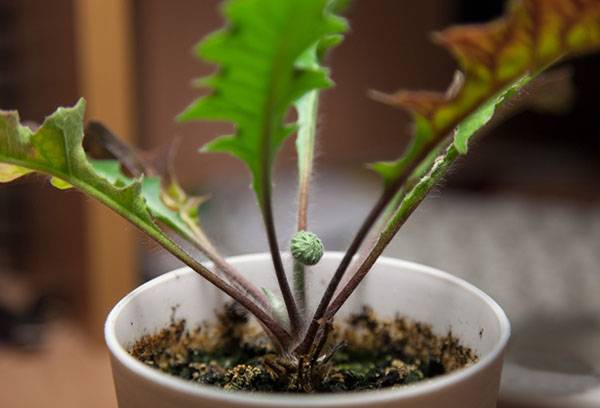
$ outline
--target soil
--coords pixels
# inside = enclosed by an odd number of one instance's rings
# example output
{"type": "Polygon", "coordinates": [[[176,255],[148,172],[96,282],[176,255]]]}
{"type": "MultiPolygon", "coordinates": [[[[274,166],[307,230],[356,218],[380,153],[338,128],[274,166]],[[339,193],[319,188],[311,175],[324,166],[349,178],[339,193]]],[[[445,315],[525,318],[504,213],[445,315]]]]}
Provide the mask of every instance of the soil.
{"type": "Polygon", "coordinates": [[[144,336],[133,345],[129,352],[137,359],[164,372],[187,380],[234,390],[269,392],[305,392],[323,393],[370,390],[403,386],[458,370],[477,361],[477,356],[471,349],[461,346],[451,332],[444,336],[435,336],[428,325],[411,321],[399,316],[391,320],[380,319],[368,308],[342,322],[334,325],[318,359],[308,362],[276,353],[269,339],[259,327],[234,305],[229,305],[219,314],[216,321],[189,330],[184,320],[173,321],[170,326],[153,335],[144,336]]]}

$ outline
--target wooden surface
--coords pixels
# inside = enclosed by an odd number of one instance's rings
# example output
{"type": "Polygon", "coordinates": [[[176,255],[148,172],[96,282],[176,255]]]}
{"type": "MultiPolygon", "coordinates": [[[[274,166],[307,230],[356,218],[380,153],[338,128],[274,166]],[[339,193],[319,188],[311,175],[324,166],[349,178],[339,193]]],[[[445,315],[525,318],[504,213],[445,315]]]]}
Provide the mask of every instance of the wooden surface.
{"type": "MultiPolygon", "coordinates": [[[[78,0],[74,2],[79,76],[81,93],[88,101],[87,118],[100,120],[105,123],[125,140],[132,141],[135,132],[134,121],[132,73],[132,36],[130,20],[130,2],[125,0],[78,0]]],[[[87,278],[87,291],[89,295],[88,312],[90,328],[100,337],[102,325],[108,311],[117,300],[134,287],[137,280],[136,271],[136,255],[137,249],[133,227],[109,210],[94,202],[88,201],[85,210],[85,236],[87,260],[86,270],[87,278]]]]}

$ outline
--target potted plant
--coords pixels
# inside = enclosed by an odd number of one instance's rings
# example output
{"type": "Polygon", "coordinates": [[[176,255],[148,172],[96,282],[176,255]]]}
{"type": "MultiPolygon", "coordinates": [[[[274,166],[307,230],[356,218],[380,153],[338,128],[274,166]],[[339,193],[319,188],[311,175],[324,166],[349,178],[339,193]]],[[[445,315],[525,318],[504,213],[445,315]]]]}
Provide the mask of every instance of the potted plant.
{"type": "Polygon", "coordinates": [[[430,268],[380,256],[405,221],[484,127],[514,106],[504,103],[545,81],[543,71],[559,61],[600,48],[600,2],[593,0],[514,0],[503,17],[487,24],[454,27],[436,34],[434,38],[455,56],[460,69],[447,93],[401,91],[392,95],[372,93],[376,99],[408,110],[413,120],[411,143],[399,160],[369,165],[383,180],[382,192],[345,253],[325,253],[321,240],[309,228],[307,211],[313,162],[319,92],[333,85],[323,64],[326,52],[340,42],[348,24],[339,15],[347,1],[313,0],[229,0],[223,7],[228,24],[198,45],[198,56],[219,66],[215,74],[197,82],[209,92],[185,110],[178,119],[231,121],[235,126],[235,135],[217,138],[203,147],[204,151],[230,153],[247,164],[268,239],[270,253],[224,259],[199,225],[198,208],[204,198],[186,195],[167,166],[153,166],[97,122],[83,128],[85,102],[81,99],[74,107],[57,109],[37,130],[21,125],[17,112],[0,112],[0,181],[7,182],[36,171],[50,176],[52,185],[62,189],[75,188],[115,210],[189,267],[173,271],[139,287],[114,307],[106,322],[106,334],[120,407],[241,407],[260,406],[495,407],[503,353],[511,330],[505,315],[489,297],[465,282],[430,268]],[[299,174],[297,232],[291,239],[290,254],[281,252],[273,218],[271,170],[281,144],[295,132],[299,174]],[[83,147],[83,135],[101,142],[115,160],[93,160],[83,147]],[[203,264],[193,253],[197,248],[211,261],[203,264]],[[288,113],[295,109],[298,119],[288,122],[288,113]],[[324,396],[325,391],[349,392],[324,396]],[[379,390],[354,394],[351,390],[379,390]]]}

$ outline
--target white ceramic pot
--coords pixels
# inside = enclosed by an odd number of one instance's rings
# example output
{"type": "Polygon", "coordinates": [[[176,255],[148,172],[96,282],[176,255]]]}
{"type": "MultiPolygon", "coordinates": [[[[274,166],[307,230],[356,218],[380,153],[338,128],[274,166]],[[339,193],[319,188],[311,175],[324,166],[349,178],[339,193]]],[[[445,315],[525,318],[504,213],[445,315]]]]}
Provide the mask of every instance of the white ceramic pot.
{"type": "MultiPolygon", "coordinates": [[[[185,381],[160,372],[141,363],[127,353],[127,347],[143,335],[152,333],[168,325],[176,306],[176,318],[185,318],[190,326],[212,319],[215,311],[228,299],[187,267],[179,269],[161,276],[139,287],[124,298],[113,309],[106,320],[105,335],[110,354],[119,408],[187,408],[298,407],[365,407],[440,408],[495,408],[505,348],[510,335],[510,325],[505,313],[492,299],[475,287],[446,273],[421,265],[389,258],[381,258],[357,291],[340,311],[340,317],[359,310],[367,303],[382,317],[393,317],[397,314],[431,324],[437,334],[444,335],[450,330],[466,345],[474,349],[480,357],[477,363],[460,371],[401,388],[377,391],[327,395],[294,395],[233,392],[185,381]]],[[[230,258],[230,262],[252,281],[261,286],[277,289],[269,254],[259,254],[230,258]]],[[[342,253],[330,253],[325,255],[320,263],[308,271],[313,285],[311,293],[320,294],[333,271],[341,259],[342,253]]],[[[317,295],[308,302],[314,305],[317,295]]],[[[289,265],[291,260],[287,256],[284,261],[289,265]]]]}

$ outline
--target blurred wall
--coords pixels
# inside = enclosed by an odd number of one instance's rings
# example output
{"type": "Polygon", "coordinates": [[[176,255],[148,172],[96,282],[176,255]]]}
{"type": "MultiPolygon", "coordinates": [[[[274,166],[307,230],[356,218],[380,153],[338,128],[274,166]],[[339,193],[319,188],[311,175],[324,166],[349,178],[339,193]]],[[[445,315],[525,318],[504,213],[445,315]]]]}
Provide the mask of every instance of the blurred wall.
{"type": "MultiPolygon", "coordinates": [[[[1,26],[0,49],[0,108],[18,110],[23,120],[40,122],[58,106],[73,104],[78,98],[73,31],[73,13],[71,0],[38,1],[34,0],[0,0],[0,22],[1,26]]],[[[1,213],[0,224],[7,226],[2,235],[9,243],[9,259],[0,265],[0,269],[26,275],[40,291],[58,294],[70,302],[82,305],[85,299],[83,265],[82,220],[82,199],[81,195],[58,192],[48,184],[35,178],[27,178],[8,185],[0,186],[0,198],[6,199],[6,210],[1,213]]]]}
{"type": "MultiPolygon", "coordinates": [[[[320,125],[319,167],[362,169],[362,163],[377,159],[397,158],[406,142],[408,118],[405,113],[373,101],[366,96],[369,88],[390,92],[402,87],[444,90],[450,81],[455,66],[445,51],[431,43],[427,34],[455,22],[484,21],[498,14],[504,2],[500,0],[423,0],[411,3],[395,0],[356,0],[349,11],[351,29],[342,45],[333,51],[330,61],[337,88],[324,92],[320,125]]],[[[230,131],[229,125],[214,123],[176,124],[173,117],[201,93],[191,87],[192,79],[208,74],[214,69],[193,58],[192,49],[200,38],[223,24],[217,0],[131,0],[134,47],[134,79],[137,97],[136,116],[129,119],[138,125],[138,141],[143,148],[154,149],[169,143],[177,134],[184,138],[176,168],[185,186],[196,188],[220,175],[229,181],[233,176],[246,182],[248,176],[239,161],[222,155],[198,155],[197,147],[219,134],[230,131]]],[[[448,186],[472,192],[513,192],[542,197],[597,203],[600,197],[598,185],[600,140],[597,136],[599,125],[596,91],[600,88],[600,56],[593,56],[572,63],[577,95],[574,107],[566,116],[549,116],[531,112],[521,114],[489,135],[484,143],[475,143],[467,160],[462,162],[448,179],[448,186]]],[[[71,104],[79,97],[73,6],[75,0],[0,0],[0,107],[20,110],[22,118],[39,122],[57,106],[71,104]]],[[[0,252],[0,267],[29,272],[41,289],[63,292],[73,304],[85,304],[83,199],[79,194],[59,192],[35,179],[27,179],[0,188],[0,240],[5,256],[0,252]]],[[[281,169],[294,170],[293,143],[288,143],[279,163],[281,169]]]]}
{"type": "MultiPolygon", "coordinates": [[[[397,158],[407,141],[407,115],[403,112],[368,99],[367,91],[373,89],[391,92],[400,88],[444,90],[451,80],[454,64],[445,51],[430,41],[428,33],[454,23],[487,21],[502,12],[505,1],[453,0],[424,0],[410,3],[394,0],[354,1],[348,14],[351,29],[345,41],[330,57],[333,77],[338,86],[323,95],[319,141],[319,166],[347,166],[360,170],[362,163],[378,159],[397,158]]],[[[600,57],[594,56],[570,63],[576,86],[575,105],[564,115],[555,116],[533,112],[525,112],[487,135],[484,143],[475,143],[468,158],[456,167],[446,185],[470,191],[485,192],[509,191],[537,196],[592,201],[598,200],[597,176],[600,172],[600,140],[596,136],[597,128],[595,93],[600,87],[600,77],[594,74],[600,70],[600,57]]],[[[198,61],[192,54],[192,49],[199,39],[222,24],[216,0],[205,1],[181,0],[169,3],[158,0],[136,0],[135,4],[141,141],[148,149],[167,144],[175,135],[184,136],[177,167],[184,184],[196,187],[216,174],[246,176],[239,161],[220,155],[198,155],[196,149],[211,138],[231,130],[227,125],[204,123],[176,124],[173,117],[203,92],[191,88],[191,80],[209,73],[214,69],[198,61]]],[[[280,167],[292,169],[294,160],[292,143],[288,143],[279,161],[280,167]]]]}

